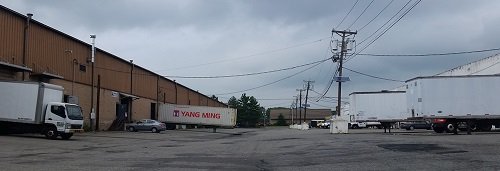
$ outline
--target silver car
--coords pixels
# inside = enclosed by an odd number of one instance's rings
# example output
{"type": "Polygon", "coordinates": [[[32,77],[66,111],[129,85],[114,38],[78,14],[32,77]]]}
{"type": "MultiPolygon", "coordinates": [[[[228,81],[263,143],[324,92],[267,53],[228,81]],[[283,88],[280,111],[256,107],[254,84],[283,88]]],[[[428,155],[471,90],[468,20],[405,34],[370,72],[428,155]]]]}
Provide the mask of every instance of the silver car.
{"type": "Polygon", "coordinates": [[[154,133],[158,133],[166,130],[166,126],[165,124],[155,120],[149,119],[143,119],[136,123],[134,123],[128,124],[126,127],[127,130],[131,132],[142,131],[150,131],[154,133]]]}

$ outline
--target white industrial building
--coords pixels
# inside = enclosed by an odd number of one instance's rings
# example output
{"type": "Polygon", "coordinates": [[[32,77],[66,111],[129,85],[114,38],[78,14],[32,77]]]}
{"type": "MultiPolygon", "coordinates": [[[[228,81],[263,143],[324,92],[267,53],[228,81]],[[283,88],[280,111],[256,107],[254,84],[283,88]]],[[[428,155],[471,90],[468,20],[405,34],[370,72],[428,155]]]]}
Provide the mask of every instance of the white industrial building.
{"type": "Polygon", "coordinates": [[[472,75],[491,75],[500,74],[500,54],[496,54],[489,57],[478,60],[465,65],[460,66],[446,71],[438,74],[435,76],[451,76],[472,75]]]}

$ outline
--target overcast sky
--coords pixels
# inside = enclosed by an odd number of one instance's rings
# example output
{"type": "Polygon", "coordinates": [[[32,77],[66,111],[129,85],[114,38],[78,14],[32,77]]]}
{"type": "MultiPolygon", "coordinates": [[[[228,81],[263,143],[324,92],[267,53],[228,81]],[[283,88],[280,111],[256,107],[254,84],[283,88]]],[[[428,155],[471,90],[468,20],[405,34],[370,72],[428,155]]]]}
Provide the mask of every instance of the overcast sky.
{"type": "MultiPolygon", "coordinates": [[[[133,59],[135,63],[162,75],[175,76],[212,76],[253,73],[297,66],[331,57],[330,40],[337,40],[341,38],[331,33],[332,29],[358,31],[358,35],[351,36],[358,44],[355,49],[357,53],[378,35],[369,37],[401,9],[409,1],[405,0],[359,0],[354,7],[356,0],[161,0],[105,0],[83,1],[47,0],[43,1],[31,0],[0,0],[0,4],[23,14],[33,13],[36,20],[85,42],[90,42],[89,34],[97,34],[96,43],[97,47],[127,60],[133,59]],[[349,15],[341,22],[351,9],[349,15]]],[[[486,0],[445,0],[439,1],[423,0],[381,37],[365,49],[362,53],[386,54],[415,54],[453,52],[496,48],[500,47],[500,1],[486,0]]],[[[292,77],[283,79],[310,67],[308,66],[286,71],[262,75],[232,78],[206,79],[190,79],[172,78],[182,84],[209,96],[215,94],[225,103],[230,96],[240,97],[242,93],[226,94],[277,82],[271,85],[244,92],[257,98],[263,107],[289,107],[294,96],[299,93],[295,90],[303,87],[305,79],[314,81],[314,92],[309,93],[312,108],[335,107],[336,103],[327,98],[316,102],[317,96],[325,91],[337,65],[330,60],[292,77]]],[[[343,65],[349,69],[376,76],[403,81],[418,76],[432,75],[500,52],[491,52],[460,55],[420,57],[388,57],[356,56],[343,65]]],[[[343,84],[343,94],[346,98],[349,93],[356,91],[378,91],[396,88],[404,83],[371,78],[344,70],[344,76],[349,76],[351,81],[343,84]]],[[[327,93],[328,97],[338,96],[336,82],[327,93]]],[[[412,0],[403,10],[409,9],[417,0],[412,0]]],[[[382,30],[392,23],[396,19],[392,19],[382,30]]]]}

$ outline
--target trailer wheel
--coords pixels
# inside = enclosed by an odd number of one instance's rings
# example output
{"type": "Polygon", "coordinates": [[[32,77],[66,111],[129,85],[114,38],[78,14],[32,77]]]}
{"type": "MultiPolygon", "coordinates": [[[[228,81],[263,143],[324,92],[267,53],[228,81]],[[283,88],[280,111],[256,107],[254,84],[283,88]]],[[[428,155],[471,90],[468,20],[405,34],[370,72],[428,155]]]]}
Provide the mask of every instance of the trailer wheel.
{"type": "Polygon", "coordinates": [[[45,133],[46,138],[52,139],[56,139],[58,135],[57,129],[53,126],[50,126],[45,133]]]}
{"type": "Polygon", "coordinates": [[[63,133],[65,134],[61,134],[61,138],[64,140],[69,140],[73,135],[73,133],[63,133]]]}
{"type": "Polygon", "coordinates": [[[455,124],[449,123],[451,124],[447,124],[446,128],[446,132],[449,133],[453,133],[457,128],[453,125],[455,124]]]}

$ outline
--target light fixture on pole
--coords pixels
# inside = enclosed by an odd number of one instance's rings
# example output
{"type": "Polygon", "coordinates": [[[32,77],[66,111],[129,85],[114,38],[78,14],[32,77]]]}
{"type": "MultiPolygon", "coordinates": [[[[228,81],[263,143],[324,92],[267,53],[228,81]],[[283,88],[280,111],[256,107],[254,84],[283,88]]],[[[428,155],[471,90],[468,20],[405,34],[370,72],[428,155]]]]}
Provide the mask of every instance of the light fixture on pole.
{"type": "Polygon", "coordinates": [[[91,57],[90,61],[92,65],[91,80],[92,87],[91,88],[91,104],[90,121],[90,128],[93,132],[94,131],[93,126],[93,121],[95,118],[95,112],[94,95],[94,89],[95,83],[94,79],[95,61],[95,41],[96,35],[93,34],[89,36],[92,40],[92,46],[91,57]]]}

